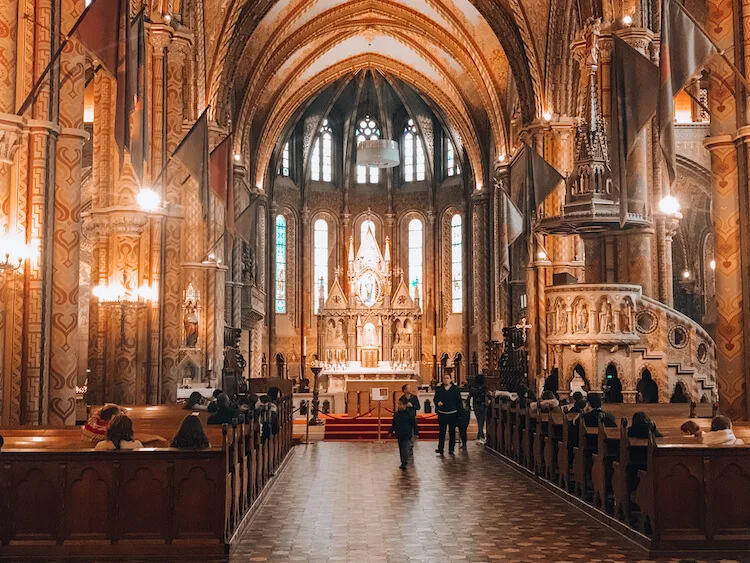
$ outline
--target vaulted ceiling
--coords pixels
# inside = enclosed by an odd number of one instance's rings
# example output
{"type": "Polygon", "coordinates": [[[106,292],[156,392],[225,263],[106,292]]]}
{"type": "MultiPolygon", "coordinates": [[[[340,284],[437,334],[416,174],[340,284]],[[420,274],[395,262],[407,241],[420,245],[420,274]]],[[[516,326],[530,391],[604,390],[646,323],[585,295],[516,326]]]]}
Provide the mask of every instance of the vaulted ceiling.
{"type": "Polygon", "coordinates": [[[342,77],[369,68],[397,77],[436,102],[444,113],[454,134],[467,147],[474,147],[469,159],[474,176],[486,181],[490,159],[498,152],[507,152],[509,123],[514,104],[519,107],[523,121],[528,124],[545,112],[552,100],[545,70],[561,57],[561,42],[566,46],[581,17],[577,10],[596,12],[599,8],[587,5],[600,0],[204,0],[207,96],[215,119],[238,131],[237,148],[257,155],[249,181],[260,187],[274,147],[286,124],[309,98],[342,77]]]}

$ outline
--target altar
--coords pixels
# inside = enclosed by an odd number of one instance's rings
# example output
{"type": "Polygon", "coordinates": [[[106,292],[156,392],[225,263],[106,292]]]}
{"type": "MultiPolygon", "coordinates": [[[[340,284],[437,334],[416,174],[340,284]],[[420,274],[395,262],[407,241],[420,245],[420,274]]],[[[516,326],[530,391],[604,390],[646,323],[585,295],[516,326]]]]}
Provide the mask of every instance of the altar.
{"type": "Polygon", "coordinates": [[[353,237],[350,237],[346,275],[342,281],[342,268],[337,268],[333,282],[327,292],[322,279],[319,285],[317,325],[317,362],[323,366],[321,385],[329,392],[347,392],[347,381],[421,381],[422,355],[422,311],[418,285],[409,288],[401,268],[392,277],[392,270],[389,238],[385,237],[382,253],[371,226],[364,232],[359,249],[355,254],[353,237]]]}
{"type": "Polygon", "coordinates": [[[368,388],[380,386],[380,383],[397,381],[402,385],[406,383],[416,384],[419,380],[419,373],[414,369],[405,368],[401,369],[392,366],[386,361],[377,367],[371,368],[363,367],[357,362],[352,362],[351,365],[325,369],[320,374],[322,388],[331,393],[347,392],[354,388],[358,391],[368,388]]]}

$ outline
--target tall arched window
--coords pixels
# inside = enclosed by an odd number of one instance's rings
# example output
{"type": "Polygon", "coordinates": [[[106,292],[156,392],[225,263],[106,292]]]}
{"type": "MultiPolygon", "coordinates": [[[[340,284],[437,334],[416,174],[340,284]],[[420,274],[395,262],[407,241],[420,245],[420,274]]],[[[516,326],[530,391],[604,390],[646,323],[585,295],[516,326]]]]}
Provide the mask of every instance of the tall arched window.
{"type": "Polygon", "coordinates": [[[333,136],[333,132],[327,119],[324,119],[318,135],[313,146],[311,158],[311,180],[316,181],[332,182],[332,162],[333,158],[332,154],[333,136]]]}
{"type": "Polygon", "coordinates": [[[448,139],[446,139],[446,170],[447,176],[451,177],[456,176],[460,174],[460,167],[457,160],[455,155],[455,151],[452,142],[448,139]]]}
{"type": "Polygon", "coordinates": [[[452,273],[451,277],[452,313],[461,313],[463,304],[462,269],[462,217],[458,214],[454,214],[451,220],[451,237],[452,273]]]}
{"type": "Polygon", "coordinates": [[[404,182],[421,181],[425,180],[425,160],[424,149],[413,120],[409,119],[407,125],[404,130],[403,140],[404,162],[404,182]]]}
{"type": "Polygon", "coordinates": [[[282,176],[289,177],[291,169],[290,144],[288,140],[284,145],[282,151],[282,156],[280,169],[280,173],[282,176]]]}
{"type": "Polygon", "coordinates": [[[423,299],[422,285],[423,273],[423,225],[420,219],[415,218],[410,221],[408,228],[408,255],[409,283],[410,293],[413,299],[417,294],[423,299]]]}
{"type": "Polygon", "coordinates": [[[368,230],[372,230],[373,236],[375,236],[376,232],[375,224],[372,220],[366,219],[361,224],[361,230],[360,237],[361,235],[360,244],[364,239],[368,230]]]}
{"type": "MultiPolygon", "coordinates": [[[[381,131],[375,119],[367,115],[358,122],[358,126],[355,132],[357,143],[367,140],[375,140],[381,138],[381,131]]],[[[365,183],[376,184],[379,180],[379,169],[375,167],[357,166],[357,183],[363,184],[365,183]]]]}
{"type": "Polygon", "coordinates": [[[277,314],[285,314],[287,310],[287,279],[286,275],[287,269],[287,223],[286,218],[282,215],[277,215],[275,222],[276,234],[275,265],[275,278],[276,282],[275,297],[275,309],[277,314]]]}
{"type": "Polygon", "coordinates": [[[314,263],[314,311],[316,315],[319,310],[319,302],[322,288],[324,299],[327,299],[328,281],[328,223],[323,219],[317,219],[314,224],[314,251],[313,255],[314,263]]]}

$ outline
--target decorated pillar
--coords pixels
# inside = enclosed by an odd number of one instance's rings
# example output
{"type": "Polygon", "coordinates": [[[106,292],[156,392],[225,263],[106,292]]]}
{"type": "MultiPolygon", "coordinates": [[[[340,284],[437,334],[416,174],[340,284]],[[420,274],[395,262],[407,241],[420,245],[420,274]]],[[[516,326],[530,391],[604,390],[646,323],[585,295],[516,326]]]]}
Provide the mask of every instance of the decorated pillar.
{"type": "MultiPolygon", "coordinates": [[[[160,402],[165,403],[172,403],[176,401],[176,392],[179,381],[179,353],[182,338],[182,299],[187,286],[183,287],[181,272],[183,257],[181,253],[182,205],[182,183],[186,173],[176,164],[172,164],[165,175],[166,181],[165,200],[170,210],[166,222],[165,269],[163,282],[165,287],[161,294],[165,296],[162,306],[163,322],[163,334],[160,402]]],[[[183,128],[185,109],[184,85],[185,67],[191,44],[187,36],[181,34],[175,36],[167,49],[167,96],[166,135],[167,153],[172,153],[186,132],[183,128]]]]}
{"type": "MultiPolygon", "coordinates": [[[[710,137],[703,141],[711,156],[712,216],[716,240],[715,251],[716,268],[715,277],[718,320],[716,328],[717,362],[716,373],[720,396],[720,410],[734,419],[744,419],[748,417],[745,335],[744,319],[746,303],[743,299],[743,281],[743,275],[738,162],[735,141],[737,113],[736,100],[728,86],[736,81],[731,70],[720,57],[713,57],[710,64],[711,76],[709,101],[711,113],[710,137]]],[[[706,28],[720,47],[731,51],[734,40],[734,3],[730,0],[717,0],[709,12],[706,28]]]]}
{"type": "MultiPolygon", "coordinates": [[[[636,228],[620,239],[618,281],[622,283],[633,283],[641,286],[644,295],[657,298],[658,294],[654,285],[653,267],[654,237],[653,228],[636,228]]],[[[648,141],[649,127],[639,133],[628,159],[626,173],[628,204],[628,213],[650,220],[652,215],[649,183],[651,172],[648,141]]],[[[653,40],[652,32],[644,27],[631,27],[618,32],[619,36],[628,44],[648,57],[650,56],[650,47],[653,40]]]]}
{"type": "MultiPolygon", "coordinates": [[[[82,151],[84,141],[89,137],[83,128],[83,96],[85,84],[85,57],[81,45],[74,41],[67,43],[60,57],[60,66],[66,77],[60,84],[60,98],[59,113],[60,133],[56,147],[54,251],[52,290],[55,297],[51,302],[50,353],[50,374],[47,391],[48,401],[47,423],[51,425],[75,425],[75,387],[77,383],[78,367],[79,265],[80,259],[81,225],[80,209],[81,201],[82,151]]],[[[85,8],[83,0],[66,0],[63,4],[63,28],[70,29],[85,8]]]]}
{"type": "MultiPolygon", "coordinates": [[[[473,299],[474,329],[476,341],[476,349],[480,372],[486,368],[486,357],[484,353],[485,344],[490,338],[490,325],[489,310],[490,304],[488,300],[489,286],[488,274],[490,270],[488,262],[488,258],[487,197],[486,192],[481,186],[477,186],[472,195],[473,228],[471,258],[471,262],[473,266],[473,299]]],[[[471,362],[471,358],[467,356],[466,361],[467,367],[471,362]]]]}

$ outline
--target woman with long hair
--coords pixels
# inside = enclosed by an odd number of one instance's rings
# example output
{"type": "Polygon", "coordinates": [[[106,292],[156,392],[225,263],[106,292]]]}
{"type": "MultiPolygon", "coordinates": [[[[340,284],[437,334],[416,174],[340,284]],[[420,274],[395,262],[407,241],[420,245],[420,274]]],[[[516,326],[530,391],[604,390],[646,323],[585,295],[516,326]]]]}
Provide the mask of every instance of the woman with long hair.
{"type": "Polygon", "coordinates": [[[107,439],[97,444],[95,450],[137,450],[143,448],[143,444],[138,440],[134,440],[133,424],[131,418],[123,414],[119,414],[111,420],[107,433],[107,439]]]}
{"type": "Polygon", "coordinates": [[[171,443],[171,447],[179,449],[204,449],[210,447],[209,441],[205,433],[200,419],[197,416],[189,415],[184,418],[178,431],[171,443]]]}

